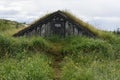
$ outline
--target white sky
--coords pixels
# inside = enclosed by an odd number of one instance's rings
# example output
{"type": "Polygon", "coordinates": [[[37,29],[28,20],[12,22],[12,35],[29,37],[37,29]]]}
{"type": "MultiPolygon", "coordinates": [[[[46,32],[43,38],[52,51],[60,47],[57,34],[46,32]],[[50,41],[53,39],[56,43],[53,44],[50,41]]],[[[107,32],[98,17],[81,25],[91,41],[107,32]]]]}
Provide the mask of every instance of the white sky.
{"type": "Polygon", "coordinates": [[[9,20],[14,20],[22,22],[31,22],[41,17],[47,13],[59,10],[66,10],[70,12],[79,18],[89,23],[90,23],[98,28],[105,30],[113,30],[119,28],[120,28],[120,0],[0,0],[0,18],[11,19],[9,20]]]}

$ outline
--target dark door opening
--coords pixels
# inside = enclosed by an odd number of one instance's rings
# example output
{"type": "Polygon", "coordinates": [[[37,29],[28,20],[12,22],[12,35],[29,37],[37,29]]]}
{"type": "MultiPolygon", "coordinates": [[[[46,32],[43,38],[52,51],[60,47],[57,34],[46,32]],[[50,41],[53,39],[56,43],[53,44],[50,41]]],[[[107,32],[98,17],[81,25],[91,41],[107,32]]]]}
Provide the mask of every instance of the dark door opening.
{"type": "Polygon", "coordinates": [[[62,22],[57,22],[53,23],[53,27],[52,25],[53,29],[53,34],[55,35],[64,36],[64,23],[62,22]]]}

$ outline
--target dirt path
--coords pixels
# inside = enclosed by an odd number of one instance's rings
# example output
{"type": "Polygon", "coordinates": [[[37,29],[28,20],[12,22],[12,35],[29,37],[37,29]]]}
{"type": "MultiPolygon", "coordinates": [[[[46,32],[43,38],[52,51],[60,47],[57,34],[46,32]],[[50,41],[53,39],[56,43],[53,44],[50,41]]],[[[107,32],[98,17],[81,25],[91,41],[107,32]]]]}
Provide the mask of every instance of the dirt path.
{"type": "Polygon", "coordinates": [[[49,55],[51,54],[48,54],[46,55],[50,57],[51,56],[53,60],[51,67],[52,67],[54,72],[54,76],[53,80],[61,80],[61,64],[63,60],[63,56],[54,54],[49,55]]]}
{"type": "Polygon", "coordinates": [[[57,43],[54,43],[52,47],[49,52],[49,54],[50,52],[53,57],[53,61],[54,60],[52,64],[52,67],[54,71],[54,79],[52,80],[61,80],[61,66],[60,65],[63,59],[63,57],[60,51],[61,51],[61,46],[62,48],[61,44],[57,43]]]}
{"type": "Polygon", "coordinates": [[[54,80],[62,80],[60,79],[61,77],[61,71],[60,64],[62,61],[63,60],[57,57],[56,58],[55,56],[54,61],[52,66],[54,70],[54,80]]]}

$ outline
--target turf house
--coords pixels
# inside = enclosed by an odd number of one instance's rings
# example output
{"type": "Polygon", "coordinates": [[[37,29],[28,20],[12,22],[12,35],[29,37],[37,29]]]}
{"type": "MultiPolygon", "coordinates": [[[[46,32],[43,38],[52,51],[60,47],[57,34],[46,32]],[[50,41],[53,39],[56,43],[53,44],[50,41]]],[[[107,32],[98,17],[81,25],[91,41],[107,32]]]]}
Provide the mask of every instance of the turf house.
{"type": "Polygon", "coordinates": [[[69,36],[72,35],[84,35],[90,37],[95,37],[95,34],[93,29],[95,28],[92,26],[87,23],[86,23],[72,15],[71,13],[63,11],[57,11],[49,14],[48,14],[34,22],[30,25],[22,30],[13,35],[13,36],[17,37],[22,36],[39,36],[46,37],[56,35],[63,37],[69,36]]]}

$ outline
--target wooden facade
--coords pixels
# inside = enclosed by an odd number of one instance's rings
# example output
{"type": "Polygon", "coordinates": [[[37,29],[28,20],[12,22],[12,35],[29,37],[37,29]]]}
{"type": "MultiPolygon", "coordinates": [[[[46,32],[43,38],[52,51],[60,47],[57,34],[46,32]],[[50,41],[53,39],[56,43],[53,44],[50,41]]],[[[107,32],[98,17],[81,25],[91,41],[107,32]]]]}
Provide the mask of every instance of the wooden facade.
{"type": "Polygon", "coordinates": [[[76,22],[72,19],[70,18],[65,14],[61,11],[56,11],[58,12],[55,12],[45,17],[46,18],[41,19],[36,22],[32,24],[28,27],[24,29],[13,35],[14,36],[34,36],[32,35],[37,36],[42,36],[44,37],[56,35],[64,37],[71,35],[83,35],[91,37],[95,37],[95,34],[93,33],[88,29],[84,27],[80,24],[76,22]]]}

